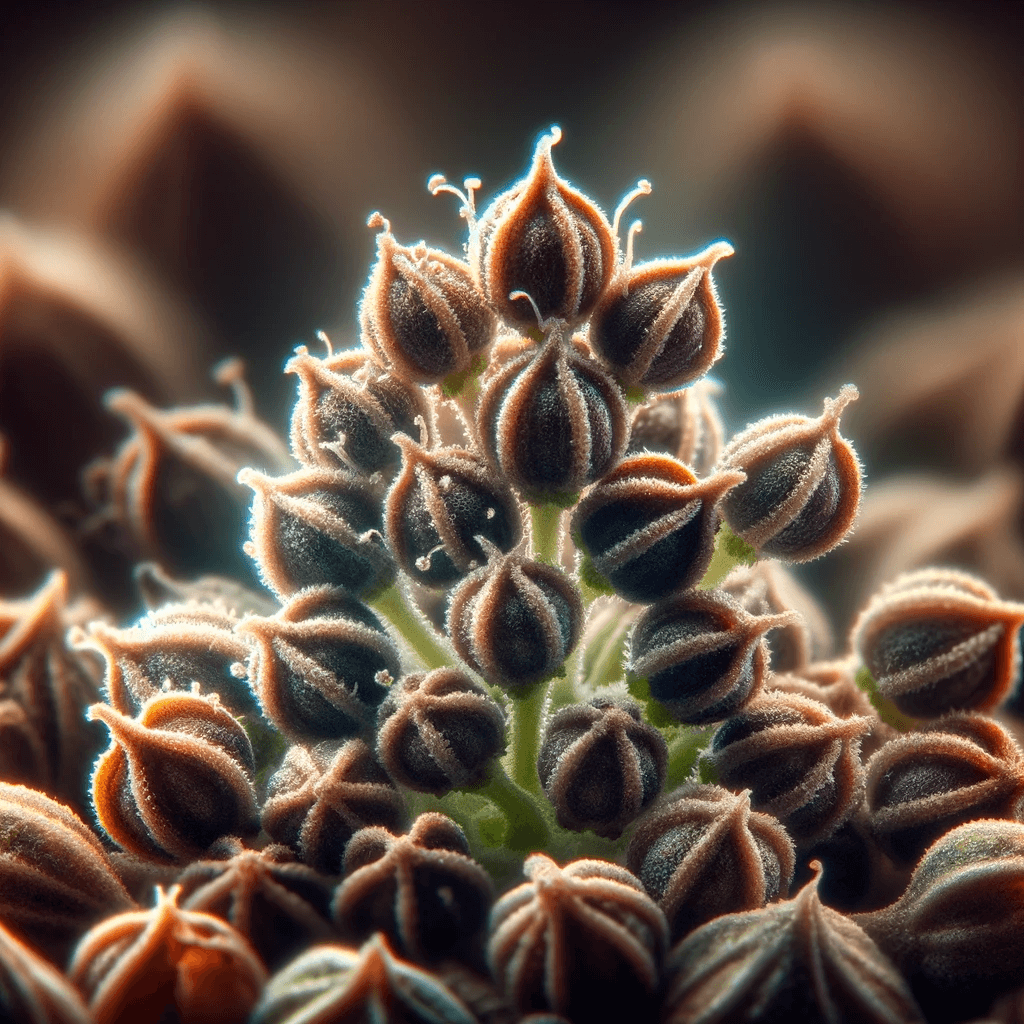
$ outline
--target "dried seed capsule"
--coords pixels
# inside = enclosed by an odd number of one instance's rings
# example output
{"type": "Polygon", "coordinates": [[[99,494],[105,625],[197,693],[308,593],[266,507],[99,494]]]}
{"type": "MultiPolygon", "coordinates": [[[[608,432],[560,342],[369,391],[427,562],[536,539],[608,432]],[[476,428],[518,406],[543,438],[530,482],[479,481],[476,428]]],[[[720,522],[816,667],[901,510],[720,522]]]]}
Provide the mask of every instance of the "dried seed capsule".
{"type": "Polygon", "coordinates": [[[549,1010],[574,1020],[654,1019],[661,963],[668,940],[668,927],[661,909],[643,892],[640,881],[624,868],[601,860],[577,860],[561,868],[543,852],[528,856],[523,868],[528,881],[506,894],[493,906],[488,954],[492,974],[522,1012],[549,1010]]]}
{"type": "Polygon", "coordinates": [[[749,791],[737,795],[718,786],[690,783],[673,792],[666,801],[643,817],[634,832],[627,853],[627,867],[639,878],[668,918],[673,943],[719,915],[755,909],[786,895],[793,876],[795,857],[792,841],[776,818],[750,810],[749,791]]]}
{"type": "Polygon", "coordinates": [[[304,863],[320,872],[333,875],[340,874],[345,847],[353,835],[361,829],[375,824],[396,832],[404,822],[405,814],[402,796],[363,740],[353,739],[343,743],[325,742],[310,748],[295,746],[289,749],[281,766],[269,782],[267,796],[262,809],[262,826],[275,841],[291,848],[304,863]]]}
{"type": "Polygon", "coordinates": [[[631,677],[648,680],[651,696],[666,708],[673,717],[688,724],[703,724],[723,720],[740,709],[762,688],[767,670],[767,650],[762,636],[769,630],[790,623],[791,613],[769,616],[751,616],[729,597],[714,591],[690,591],[650,607],[637,621],[632,632],[628,670],[631,677]]]}
{"type": "Polygon", "coordinates": [[[487,871],[470,856],[464,833],[451,819],[434,811],[418,816],[407,836],[396,836],[381,827],[365,828],[349,842],[344,859],[344,880],[337,889],[331,912],[341,935],[360,942],[375,932],[384,932],[397,948],[412,959],[430,962],[452,957],[476,960],[493,894],[493,884],[487,871]]]}
{"type": "Polygon", "coordinates": [[[772,1024],[795,1021],[822,1024],[856,1021],[871,1024],[923,1024],[924,1019],[904,979],[866,932],[850,919],[822,905],[813,879],[791,900],[744,913],[728,914],[704,925],[674,948],[667,964],[668,982],[663,1020],[668,1024],[772,1024]]]}
{"type": "Polygon", "coordinates": [[[385,531],[389,546],[400,566],[417,582],[430,586],[447,587],[487,560],[477,537],[484,537],[502,551],[510,551],[522,537],[521,515],[513,493],[480,456],[460,448],[442,448],[429,452],[410,441],[399,439],[403,460],[402,470],[385,500],[385,531]]]}
{"type": "Polygon", "coordinates": [[[469,575],[452,593],[447,618],[447,631],[458,654],[491,684],[510,690],[518,690],[544,679],[561,666],[578,641],[582,624],[582,601],[577,588],[562,571],[544,563],[509,554],[495,557],[485,566],[469,575]]]}
{"type": "Polygon", "coordinates": [[[718,460],[724,441],[724,427],[713,397],[722,389],[717,384],[703,378],[690,386],[670,394],[659,396],[638,408],[632,420],[628,449],[629,453],[651,452],[668,454],[686,464],[700,477],[709,474],[718,460]]]}
{"type": "Polygon", "coordinates": [[[111,733],[111,745],[97,763],[92,782],[94,806],[99,823],[117,844],[144,859],[165,861],[190,860],[202,855],[216,839],[227,835],[252,836],[258,832],[256,797],[253,786],[255,767],[251,745],[245,730],[215,698],[206,698],[194,693],[166,693],[149,699],[135,720],[104,704],[90,707],[89,716],[106,724],[111,733]]]}
{"type": "Polygon", "coordinates": [[[851,816],[863,796],[864,770],[859,755],[860,740],[870,726],[869,720],[856,716],[840,719],[820,703],[795,695],[772,691],[759,696],[717,730],[710,746],[721,784],[732,789],[751,788],[753,807],[778,818],[799,846],[810,847],[824,840],[851,816]]]}
{"type": "Polygon", "coordinates": [[[0,1018],[13,1024],[94,1024],[78,992],[57,969],[20,941],[4,927],[0,926],[0,1018]]]}
{"type": "Polygon", "coordinates": [[[620,459],[628,439],[625,402],[617,385],[577,342],[567,343],[555,331],[541,347],[527,350],[498,367],[486,380],[477,409],[477,430],[484,452],[512,484],[531,500],[547,500],[572,494],[603,476],[620,459]]]}
{"type": "Polygon", "coordinates": [[[189,1024],[244,1024],[266,982],[266,970],[253,949],[237,931],[218,917],[177,907],[178,886],[166,893],[158,888],[155,908],[118,914],[100,923],[81,939],[67,973],[87,999],[95,1024],[112,1024],[129,1020],[143,1024],[154,1024],[171,1018],[189,1024]]]}
{"type": "Polygon", "coordinates": [[[789,562],[804,562],[821,556],[839,544],[851,529],[859,508],[861,484],[859,462],[851,446],[837,431],[841,411],[859,395],[853,385],[845,385],[836,399],[826,399],[823,414],[817,419],[797,415],[769,417],[750,426],[733,439],[722,454],[721,465],[746,472],[747,481],[730,492],[723,504],[724,517],[733,531],[761,553],[789,562]]]}
{"type": "Polygon", "coordinates": [[[312,587],[297,594],[272,617],[248,616],[237,626],[238,632],[253,641],[247,669],[249,682],[266,717],[288,738],[299,743],[345,738],[372,730],[378,707],[387,692],[386,683],[401,674],[398,651],[371,610],[341,590],[329,587],[312,587]]]}
{"type": "Polygon", "coordinates": [[[506,192],[496,197],[472,227],[468,256],[488,302],[505,322],[524,330],[535,327],[538,313],[542,321],[554,318],[577,324],[590,314],[610,281],[617,258],[617,241],[601,209],[556,174],[550,150],[561,139],[561,129],[554,127],[537,142],[530,172],[506,192]],[[537,311],[523,297],[510,297],[520,291],[532,299],[537,311]]]}
{"type": "Polygon", "coordinates": [[[904,714],[931,719],[952,710],[989,710],[1006,698],[1019,675],[1019,629],[1024,622],[1024,606],[1000,600],[988,586],[968,575],[951,570],[923,570],[902,575],[873,598],[853,626],[852,647],[871,673],[883,695],[891,699],[904,714]]]}
{"type": "Polygon", "coordinates": [[[590,324],[589,343],[597,355],[627,387],[664,391],[690,384],[705,374],[721,354],[720,345],[723,332],[722,314],[711,278],[712,269],[717,261],[734,253],[731,244],[718,241],[698,255],[685,259],[657,260],[621,269],[595,310],[590,324]]]}
{"type": "Polygon", "coordinates": [[[589,489],[574,512],[570,530],[597,570],[625,600],[650,604],[695,585],[704,576],[714,552],[715,534],[721,521],[717,506],[729,489],[744,481],[743,473],[727,470],[700,481],[683,464],[670,457],[658,455],[638,455],[627,458],[589,489]]]}
{"type": "Polygon", "coordinates": [[[559,826],[576,831],[591,828],[597,835],[615,839],[660,792],[667,768],[668,750],[666,742],[659,730],[642,720],[639,706],[633,700],[596,697],[587,704],[570,705],[558,711],[548,726],[538,757],[538,773],[545,793],[554,806],[559,826]]]}
{"type": "Polygon", "coordinates": [[[497,703],[466,674],[454,668],[445,667],[426,673],[409,674],[393,687],[378,710],[377,752],[382,764],[393,779],[407,788],[440,796],[455,788],[471,787],[483,784],[490,762],[505,750],[505,715],[497,703]]]}

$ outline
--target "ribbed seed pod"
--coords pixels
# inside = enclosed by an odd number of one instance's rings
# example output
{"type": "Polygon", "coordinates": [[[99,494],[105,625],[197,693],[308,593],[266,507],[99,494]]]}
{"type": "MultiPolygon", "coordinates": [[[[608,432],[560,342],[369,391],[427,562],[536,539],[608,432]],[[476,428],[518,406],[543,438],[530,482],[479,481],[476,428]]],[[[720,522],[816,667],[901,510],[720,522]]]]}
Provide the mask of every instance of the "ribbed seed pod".
{"type": "Polygon", "coordinates": [[[166,893],[158,888],[155,908],[113,915],[86,934],[77,947],[67,973],[86,998],[95,1024],[115,1024],[130,1020],[139,1024],[155,1024],[172,1018],[184,1024],[244,1024],[266,982],[266,970],[253,949],[237,931],[218,917],[177,907],[178,886],[166,893]]]}
{"type": "Polygon", "coordinates": [[[202,855],[215,840],[227,835],[254,836],[259,830],[253,781],[255,766],[250,740],[242,726],[217,700],[192,693],[166,693],[148,700],[135,720],[104,704],[90,707],[89,716],[103,722],[111,732],[111,746],[98,760],[92,781],[94,807],[100,825],[119,846],[147,860],[186,861],[202,855]]]}
{"type": "Polygon", "coordinates": [[[653,1019],[662,961],[668,940],[668,926],[660,909],[643,891],[640,881],[624,868],[601,860],[576,860],[562,868],[543,853],[528,856],[523,868],[528,881],[501,897],[492,910],[488,954],[492,974],[521,1012],[553,1011],[575,1021],[653,1019]]]}
{"type": "Polygon", "coordinates": [[[922,731],[899,735],[879,750],[867,764],[866,800],[873,836],[891,858],[904,865],[914,865],[928,846],[956,826],[977,818],[1024,818],[1024,756],[1012,737],[994,721],[979,714],[951,714],[923,727],[922,731]]]}
{"type": "Polygon", "coordinates": [[[856,622],[852,634],[853,649],[874,678],[880,691],[908,715],[931,719],[953,710],[989,710],[1005,699],[1019,676],[1020,652],[1018,630],[1024,622],[1024,605],[999,600],[989,586],[963,572],[926,569],[901,576],[871,600],[856,622]]]}
{"type": "Polygon", "coordinates": [[[13,1024],[94,1024],[78,992],[57,969],[20,941],[4,927],[0,925],[0,1018],[13,1024]]]}
{"type": "Polygon", "coordinates": [[[837,399],[827,399],[822,415],[818,419],[796,415],[768,417],[748,427],[732,440],[721,455],[721,466],[744,471],[748,480],[731,491],[722,506],[729,527],[762,554],[788,562],[802,562],[817,558],[837,546],[849,533],[859,509],[861,485],[860,466],[855,452],[838,431],[839,418],[845,407],[859,395],[852,385],[843,386],[837,399]]]}
{"type": "Polygon", "coordinates": [[[415,673],[406,676],[392,688],[378,711],[377,752],[383,766],[396,782],[412,790],[441,796],[455,788],[466,788],[482,784],[493,759],[505,751],[505,714],[485,690],[464,673],[454,668],[443,667],[427,673],[415,673]]]}
{"type": "Polygon", "coordinates": [[[481,942],[493,896],[493,884],[487,871],[469,856],[469,848],[462,830],[443,814],[428,812],[418,816],[406,836],[397,836],[378,826],[364,829],[351,839],[344,857],[344,879],[337,890],[332,907],[334,922],[343,936],[359,942],[376,932],[384,932],[400,951],[414,960],[431,962],[453,957],[473,962],[479,959],[481,942]]]}
{"type": "Polygon", "coordinates": [[[733,255],[732,245],[718,241],[698,255],[684,259],[657,260],[621,269],[595,310],[590,324],[589,343],[597,355],[626,387],[665,391],[691,384],[706,373],[721,354],[722,314],[711,278],[712,269],[719,259],[733,255]]]}
{"type": "Polygon", "coordinates": [[[690,724],[703,724],[723,720],[742,708],[762,688],[767,670],[767,650],[763,637],[768,630],[790,623],[793,613],[764,616],[749,615],[732,599],[717,591],[690,591],[651,606],[636,622],[631,637],[628,671],[632,678],[647,679],[651,694],[676,720],[690,724]]]}
{"type": "Polygon", "coordinates": [[[667,768],[668,746],[659,730],[642,720],[639,706],[633,700],[596,697],[586,704],[573,704],[558,711],[548,725],[538,756],[538,773],[542,787],[555,809],[559,826],[575,831],[591,829],[598,835],[615,839],[660,792],[667,768]]]}
{"type": "Polygon", "coordinates": [[[475,418],[479,439],[488,458],[514,487],[530,500],[564,499],[606,474],[621,457],[628,439],[627,409],[619,387],[578,342],[567,342],[554,330],[544,344],[509,359],[486,378],[475,418]]]}
{"type": "Polygon", "coordinates": [[[487,565],[473,572],[452,591],[447,619],[447,631],[458,654],[491,684],[515,691],[540,681],[560,667],[578,642],[582,624],[582,601],[577,588],[562,571],[544,563],[513,555],[495,555],[487,565]]]}
{"type": "Polygon", "coordinates": [[[554,127],[538,140],[531,168],[526,177],[491,202],[472,228],[469,244],[469,261],[488,301],[504,321],[524,331],[537,326],[537,314],[544,320],[555,318],[573,325],[588,317],[609,283],[617,258],[617,243],[611,228],[599,207],[556,175],[550,149],[561,140],[561,129],[554,127]],[[537,310],[524,298],[510,296],[521,291],[531,298],[537,310]]]}
{"type": "Polygon", "coordinates": [[[347,473],[305,468],[283,477],[271,478],[248,468],[239,472],[239,481],[251,487],[255,493],[251,510],[250,537],[244,549],[255,560],[264,584],[283,601],[305,587],[324,585],[340,586],[357,596],[369,595],[394,581],[395,563],[384,542],[380,493],[369,482],[347,473]]]}
{"type": "Polygon", "coordinates": [[[238,632],[251,640],[252,649],[247,668],[249,682],[266,717],[289,739],[302,743],[368,734],[376,720],[377,708],[387,692],[387,684],[400,674],[399,653],[374,614],[365,606],[336,587],[312,587],[297,594],[272,617],[248,616],[237,626],[238,632]]]}
{"type": "Polygon", "coordinates": [[[864,769],[859,756],[859,742],[870,726],[869,720],[856,716],[842,719],[832,714],[823,704],[795,695],[772,691],[759,696],[717,730],[710,746],[721,784],[732,789],[751,788],[753,807],[779,818],[799,847],[807,848],[826,839],[853,814],[864,793],[864,769]]]}
{"type": "Polygon", "coordinates": [[[721,520],[717,507],[729,489],[743,482],[743,473],[726,470],[700,481],[678,460],[663,455],[636,455],[625,459],[587,491],[574,512],[570,531],[591,559],[596,570],[607,579],[616,592],[628,601],[651,604],[695,585],[704,576],[714,552],[715,535],[721,520]]]}
{"type": "Polygon", "coordinates": [[[676,392],[658,397],[639,407],[633,417],[628,448],[629,453],[653,452],[670,455],[691,468],[698,477],[707,475],[714,468],[724,444],[724,427],[713,397],[721,390],[719,385],[704,379],[676,392]]]}
{"type": "Polygon", "coordinates": [[[403,457],[402,471],[386,497],[384,520],[389,547],[401,568],[420,584],[447,587],[487,561],[477,537],[481,535],[505,553],[517,545],[522,535],[522,520],[513,492],[476,453],[458,448],[444,448],[428,451],[409,440],[398,439],[403,457]]]}
{"type": "Polygon", "coordinates": [[[667,1024],[784,1024],[797,1021],[809,1024],[843,1024],[854,1021],[870,1024],[923,1024],[924,1019],[904,979],[866,932],[850,919],[820,904],[814,879],[791,900],[744,913],[724,915],[702,926],[674,948],[667,964],[668,983],[662,1020],[667,1024]]]}
{"type": "Polygon", "coordinates": [[[749,791],[737,795],[718,786],[690,783],[671,793],[666,801],[640,819],[626,854],[626,863],[667,917],[674,943],[701,925],[721,915],[756,909],[788,894],[796,860],[792,841],[777,819],[750,809],[749,791]]]}
{"type": "Polygon", "coordinates": [[[289,749],[281,766],[270,780],[262,811],[262,826],[275,841],[291,848],[304,863],[320,872],[333,875],[340,874],[345,849],[352,836],[361,829],[377,825],[396,832],[404,822],[405,812],[402,796],[363,740],[353,739],[343,743],[325,742],[310,748],[295,746],[289,749]]]}

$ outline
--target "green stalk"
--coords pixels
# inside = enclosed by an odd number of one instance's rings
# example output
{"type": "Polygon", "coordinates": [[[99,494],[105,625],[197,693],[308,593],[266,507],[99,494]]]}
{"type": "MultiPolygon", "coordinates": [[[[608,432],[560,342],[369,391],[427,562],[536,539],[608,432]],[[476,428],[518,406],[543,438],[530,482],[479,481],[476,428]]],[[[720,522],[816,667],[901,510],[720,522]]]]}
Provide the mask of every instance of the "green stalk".
{"type": "Polygon", "coordinates": [[[563,509],[560,505],[554,503],[530,504],[532,524],[533,557],[537,560],[556,565],[560,522],[563,509]]]}
{"type": "Polygon", "coordinates": [[[508,827],[504,841],[504,847],[521,852],[533,851],[546,848],[549,838],[548,827],[533,798],[512,780],[496,760],[492,765],[485,785],[471,791],[487,798],[500,809],[507,821],[508,827]]]}
{"type": "Polygon", "coordinates": [[[698,586],[703,590],[710,590],[717,586],[736,565],[753,565],[756,560],[756,553],[753,548],[730,530],[727,524],[723,522],[716,536],[714,552],[707,571],[698,586]]]}
{"type": "Polygon", "coordinates": [[[540,746],[540,727],[548,684],[542,682],[533,686],[521,696],[511,695],[512,710],[510,751],[508,756],[512,780],[529,794],[543,795],[537,772],[537,762],[540,746]]]}
{"type": "Polygon", "coordinates": [[[445,650],[434,631],[413,607],[396,584],[393,584],[367,602],[371,607],[382,614],[417,654],[428,669],[434,669],[450,665],[453,660],[452,655],[445,650]]]}

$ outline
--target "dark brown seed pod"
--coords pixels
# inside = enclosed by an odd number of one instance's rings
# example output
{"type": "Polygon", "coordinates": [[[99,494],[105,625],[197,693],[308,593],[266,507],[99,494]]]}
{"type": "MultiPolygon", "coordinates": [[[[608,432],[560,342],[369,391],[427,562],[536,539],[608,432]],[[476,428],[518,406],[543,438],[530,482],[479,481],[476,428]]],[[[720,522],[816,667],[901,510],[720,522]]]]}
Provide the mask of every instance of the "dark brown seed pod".
{"type": "Polygon", "coordinates": [[[361,302],[359,317],[363,340],[371,347],[379,359],[400,377],[419,384],[438,383],[450,375],[468,370],[475,355],[485,349],[493,339],[497,321],[475,284],[470,266],[442,251],[429,248],[423,243],[410,247],[400,246],[392,235],[389,222],[377,212],[370,217],[368,227],[381,229],[377,237],[377,258],[361,302]]]}
{"type": "Polygon", "coordinates": [[[861,485],[860,467],[855,451],[838,432],[839,417],[846,406],[859,396],[855,387],[846,384],[836,399],[826,399],[823,414],[816,419],[795,415],[769,417],[750,426],[731,441],[722,454],[720,465],[747,473],[747,482],[733,489],[723,503],[723,511],[730,528],[760,553],[788,562],[804,562],[821,556],[841,543],[851,529],[859,508],[861,485]]]}
{"type": "Polygon", "coordinates": [[[644,891],[638,879],[622,867],[601,860],[577,860],[561,868],[543,852],[528,856],[523,868],[528,881],[501,897],[492,910],[488,954],[492,974],[521,1012],[552,1011],[573,1020],[654,1020],[661,962],[668,942],[668,927],[663,913],[644,891]]]}
{"type": "Polygon", "coordinates": [[[622,267],[594,311],[590,325],[589,342],[595,353],[627,388],[665,391],[691,384],[706,373],[721,354],[723,320],[710,272],[719,259],[733,255],[732,245],[718,241],[699,254],[685,259],[657,260],[638,265],[622,267]]]}
{"type": "Polygon", "coordinates": [[[126,716],[109,706],[97,703],[88,710],[91,718],[101,720],[111,732],[111,746],[98,760],[92,781],[93,802],[99,823],[118,845],[144,859],[162,861],[187,861],[202,855],[214,841],[224,836],[254,836],[259,830],[253,779],[255,767],[251,745],[245,730],[217,700],[192,693],[166,693],[147,700],[137,720],[126,716]]]}
{"type": "Polygon", "coordinates": [[[555,330],[543,345],[511,358],[486,379],[477,410],[476,429],[486,456],[528,500],[566,499],[608,472],[623,454],[628,439],[627,408],[618,386],[578,342],[566,343],[555,330]]]}
{"type": "Polygon", "coordinates": [[[749,791],[737,795],[718,786],[690,783],[677,790],[639,821],[627,851],[626,863],[666,915],[674,943],[701,925],[721,915],[756,909],[787,895],[794,871],[795,853],[791,839],[776,818],[750,809],[749,791]]]}
{"type": "Polygon", "coordinates": [[[822,905],[813,879],[791,900],[744,913],[727,914],[702,926],[674,948],[667,963],[668,978],[663,1020],[668,1024],[779,1024],[799,1021],[811,1024],[841,1024],[850,1020],[871,1024],[923,1024],[924,1019],[904,979],[871,937],[849,918],[822,905]]]}
{"type": "Polygon", "coordinates": [[[154,562],[138,563],[133,571],[134,581],[145,606],[151,612],[170,604],[215,605],[231,616],[238,617],[248,612],[259,614],[272,614],[278,607],[277,601],[263,590],[255,590],[227,577],[206,575],[187,580],[173,578],[154,562]]]}
{"type": "Polygon", "coordinates": [[[336,587],[312,587],[297,594],[273,617],[247,616],[237,627],[238,633],[250,639],[252,646],[247,668],[249,682],[266,717],[289,739],[302,743],[368,734],[373,728],[379,704],[387,693],[387,684],[400,675],[399,653],[374,614],[364,605],[336,587]]]}
{"type": "Polygon", "coordinates": [[[726,470],[699,481],[687,467],[670,456],[644,454],[628,457],[586,492],[573,514],[570,530],[597,570],[625,600],[640,603],[653,603],[695,585],[704,575],[712,558],[720,517],[717,506],[727,492],[745,479],[742,473],[726,470]]]}
{"type": "Polygon", "coordinates": [[[114,1024],[129,1020],[143,1024],[155,1024],[171,1018],[185,1024],[245,1024],[268,978],[258,955],[236,930],[214,915],[178,908],[177,902],[179,891],[176,885],[168,893],[158,889],[154,908],[113,915],[89,931],[78,944],[67,975],[87,999],[94,1024],[114,1024]]]}
{"type": "Polygon", "coordinates": [[[262,810],[262,826],[275,842],[288,846],[309,866],[322,873],[334,875],[340,874],[345,847],[352,836],[361,829],[376,825],[397,832],[406,818],[402,796],[374,756],[372,749],[361,739],[352,739],[343,743],[325,742],[310,748],[295,746],[290,748],[277,772],[271,777],[262,810]]]}
{"type": "Polygon", "coordinates": [[[903,713],[920,718],[933,718],[954,710],[990,710],[1006,698],[1019,675],[1019,628],[1024,622],[1024,605],[999,600],[989,586],[963,572],[926,569],[901,576],[872,599],[853,626],[852,648],[870,672],[882,694],[892,700],[903,713]]]}
{"type": "Polygon", "coordinates": [[[491,761],[505,750],[505,714],[485,690],[464,673],[454,668],[444,667],[425,673],[409,674],[393,687],[380,707],[378,715],[377,752],[383,766],[397,783],[413,790],[441,796],[454,788],[466,788],[483,784],[491,761]]]}
{"type": "Polygon", "coordinates": [[[510,488],[493,471],[481,457],[463,448],[444,448],[428,451],[409,440],[399,439],[404,464],[385,501],[385,532],[390,549],[401,567],[417,582],[430,586],[447,587],[487,561],[477,537],[484,537],[504,553],[516,546],[522,537],[522,521],[518,505],[510,488]]]}
{"type": "Polygon", "coordinates": [[[472,226],[469,244],[469,259],[486,299],[505,322],[526,331],[537,326],[538,313],[541,320],[560,319],[573,326],[591,313],[611,279],[617,258],[617,241],[601,209],[556,174],[550,149],[561,140],[561,130],[556,126],[538,140],[531,168],[526,177],[495,199],[472,226]],[[524,297],[511,297],[518,292],[530,297],[534,306],[524,297]]]}
{"type": "Polygon", "coordinates": [[[796,695],[773,691],[759,696],[717,730],[710,746],[721,784],[733,789],[751,788],[754,808],[779,818],[799,847],[808,848],[828,838],[854,813],[863,796],[864,770],[859,754],[860,740],[870,727],[870,720],[857,716],[839,718],[821,703],[796,695]]]}
{"type": "Polygon", "coordinates": [[[628,672],[633,679],[647,679],[651,694],[676,720],[690,724],[704,724],[722,720],[737,712],[762,689],[767,671],[767,650],[763,637],[768,630],[790,623],[793,613],[757,617],[743,610],[733,599],[717,591],[688,591],[648,608],[636,622],[631,636],[628,672]]]}
{"type": "Polygon", "coordinates": [[[542,787],[555,809],[559,826],[575,831],[591,829],[600,836],[615,839],[660,792],[667,768],[668,746],[659,730],[642,720],[639,706],[633,700],[596,697],[588,703],[571,705],[558,711],[548,725],[538,756],[538,773],[542,787]]]}
{"type": "Polygon", "coordinates": [[[473,961],[479,958],[479,949],[493,896],[493,884],[487,871],[470,856],[465,836],[457,825],[443,814],[428,811],[417,818],[406,836],[397,836],[380,827],[365,828],[349,842],[344,859],[344,879],[337,889],[331,912],[342,936],[359,942],[376,932],[383,932],[404,954],[417,961],[434,962],[451,957],[473,961]]]}
{"type": "Polygon", "coordinates": [[[508,690],[520,690],[544,679],[559,668],[578,642],[582,625],[582,600],[577,588],[561,569],[513,554],[501,555],[495,553],[490,562],[464,579],[452,592],[447,619],[447,632],[458,654],[489,683],[508,690]]]}
{"type": "Polygon", "coordinates": [[[56,968],[19,940],[5,928],[0,925],[0,1018],[13,1024],[95,1024],[77,991],[56,968]]]}

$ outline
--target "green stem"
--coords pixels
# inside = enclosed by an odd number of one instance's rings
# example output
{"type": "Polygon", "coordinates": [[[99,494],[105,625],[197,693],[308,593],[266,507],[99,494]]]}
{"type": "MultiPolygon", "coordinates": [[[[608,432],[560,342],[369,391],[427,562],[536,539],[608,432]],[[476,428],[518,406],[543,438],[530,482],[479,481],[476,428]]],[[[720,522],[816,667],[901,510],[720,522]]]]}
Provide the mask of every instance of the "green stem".
{"type": "Polygon", "coordinates": [[[521,696],[512,695],[511,743],[510,758],[511,775],[514,782],[528,793],[542,795],[537,769],[537,762],[540,746],[540,728],[547,688],[547,683],[538,683],[521,696]]]}
{"type": "Polygon", "coordinates": [[[534,800],[526,791],[512,781],[497,761],[492,764],[488,778],[483,786],[471,791],[487,798],[499,808],[507,820],[508,826],[504,844],[507,848],[522,852],[544,849],[549,842],[549,829],[534,800]]]}
{"type": "Polygon", "coordinates": [[[436,634],[421,615],[413,608],[397,585],[393,584],[368,602],[371,607],[385,616],[396,631],[400,633],[429,670],[451,665],[453,660],[452,655],[442,646],[436,634]]]}
{"type": "Polygon", "coordinates": [[[699,585],[700,589],[709,590],[717,586],[736,565],[752,565],[755,560],[755,551],[740,538],[734,535],[725,523],[722,523],[716,536],[714,552],[707,571],[699,585]]]}
{"type": "Polygon", "coordinates": [[[559,529],[563,508],[555,503],[530,504],[532,525],[533,558],[552,564],[557,563],[559,529]]]}
{"type": "Polygon", "coordinates": [[[547,695],[552,713],[579,700],[579,696],[576,685],[580,670],[580,664],[583,652],[583,645],[580,641],[564,664],[564,675],[556,678],[551,682],[547,695]]]}

